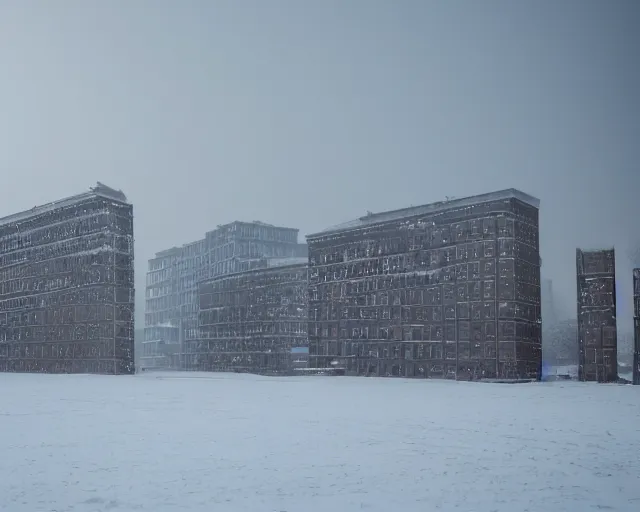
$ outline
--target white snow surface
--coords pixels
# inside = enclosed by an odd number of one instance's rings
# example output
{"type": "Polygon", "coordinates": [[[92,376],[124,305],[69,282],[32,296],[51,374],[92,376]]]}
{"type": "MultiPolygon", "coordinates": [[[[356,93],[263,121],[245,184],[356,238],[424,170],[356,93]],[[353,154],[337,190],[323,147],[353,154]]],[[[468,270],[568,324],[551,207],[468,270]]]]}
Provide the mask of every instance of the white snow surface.
{"type": "Polygon", "coordinates": [[[118,376],[0,374],[0,510],[13,512],[174,511],[249,511],[254,512],[421,511],[516,512],[609,510],[640,511],[640,387],[566,382],[523,384],[496,384],[343,377],[301,377],[279,378],[229,374],[150,373],[134,376],[118,376]]]}

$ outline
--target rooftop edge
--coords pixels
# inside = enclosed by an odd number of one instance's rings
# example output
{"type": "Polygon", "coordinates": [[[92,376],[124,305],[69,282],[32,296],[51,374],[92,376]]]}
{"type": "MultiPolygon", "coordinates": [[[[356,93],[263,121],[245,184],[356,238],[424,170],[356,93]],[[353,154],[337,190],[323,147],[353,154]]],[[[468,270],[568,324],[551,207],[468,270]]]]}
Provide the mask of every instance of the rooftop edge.
{"type": "Polygon", "coordinates": [[[96,187],[90,187],[89,191],[58,200],[38,206],[0,218],[0,226],[6,225],[14,222],[18,222],[60,208],[74,204],[83,200],[95,197],[101,197],[120,202],[125,204],[129,204],[125,195],[121,190],[116,190],[97,181],[96,187]]]}
{"type": "Polygon", "coordinates": [[[513,188],[493,192],[438,202],[375,213],[371,213],[353,220],[327,228],[321,231],[307,235],[307,239],[315,238],[338,232],[347,231],[410,217],[440,212],[452,209],[490,201],[514,198],[539,209],[540,199],[513,188]]]}

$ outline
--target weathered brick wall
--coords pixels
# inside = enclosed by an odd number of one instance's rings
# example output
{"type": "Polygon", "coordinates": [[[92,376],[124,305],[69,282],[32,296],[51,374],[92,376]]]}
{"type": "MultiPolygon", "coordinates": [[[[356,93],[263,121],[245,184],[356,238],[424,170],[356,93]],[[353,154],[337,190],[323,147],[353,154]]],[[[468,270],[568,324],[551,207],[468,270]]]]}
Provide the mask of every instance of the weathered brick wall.
{"type": "Polygon", "coordinates": [[[34,209],[34,214],[0,220],[0,371],[67,373],[132,373],[134,369],[134,265],[132,205],[99,196],[90,196],[76,202],[67,200],[64,206],[34,209]]]}
{"type": "Polygon", "coordinates": [[[291,348],[308,346],[307,337],[307,265],[296,265],[250,271],[216,278],[201,284],[199,321],[201,340],[194,369],[207,371],[289,372],[292,367],[291,348]]]}
{"type": "Polygon", "coordinates": [[[539,378],[541,369],[540,298],[540,267],[537,207],[515,199],[502,199],[473,204],[436,208],[434,213],[412,215],[409,208],[405,216],[386,221],[384,213],[362,218],[358,226],[340,229],[308,237],[310,266],[309,337],[311,367],[320,368],[332,365],[344,366],[349,373],[364,375],[459,378],[539,378]]]}
{"type": "Polygon", "coordinates": [[[618,375],[617,362],[616,292],[615,277],[615,250],[584,251],[576,249],[578,342],[579,352],[579,380],[586,381],[611,382],[617,380],[618,375]]]}

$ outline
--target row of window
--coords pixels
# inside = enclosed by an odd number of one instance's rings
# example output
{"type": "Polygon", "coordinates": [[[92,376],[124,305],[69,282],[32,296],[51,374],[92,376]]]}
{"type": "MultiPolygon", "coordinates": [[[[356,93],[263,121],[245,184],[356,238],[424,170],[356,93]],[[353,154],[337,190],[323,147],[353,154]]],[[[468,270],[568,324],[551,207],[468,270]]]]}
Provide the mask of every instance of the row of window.
{"type": "Polygon", "coordinates": [[[363,241],[338,244],[316,251],[312,250],[312,264],[321,264],[343,262],[355,259],[374,257],[384,254],[395,254],[423,248],[437,248],[470,240],[485,238],[511,238],[518,237],[530,245],[537,247],[538,227],[531,219],[520,218],[516,215],[495,215],[475,219],[455,221],[449,224],[436,224],[428,217],[413,221],[400,221],[394,225],[390,223],[379,228],[380,232],[371,234],[363,241]],[[396,231],[397,236],[387,237],[384,229],[396,231]],[[372,242],[373,237],[378,239],[372,242]]]}
{"type": "Polygon", "coordinates": [[[451,360],[462,359],[498,358],[502,360],[515,360],[517,352],[516,344],[512,342],[446,343],[412,343],[408,344],[376,343],[340,342],[309,342],[309,353],[310,357],[323,355],[339,357],[356,357],[380,359],[404,359],[408,360],[435,359],[447,359],[451,360]]]}

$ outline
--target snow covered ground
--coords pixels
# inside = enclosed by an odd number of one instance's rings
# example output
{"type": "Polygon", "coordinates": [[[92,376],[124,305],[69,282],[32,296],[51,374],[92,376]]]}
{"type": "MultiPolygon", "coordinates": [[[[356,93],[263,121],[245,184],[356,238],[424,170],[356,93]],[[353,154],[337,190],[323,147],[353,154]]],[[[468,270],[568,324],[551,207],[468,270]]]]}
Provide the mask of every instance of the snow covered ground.
{"type": "Polygon", "coordinates": [[[515,512],[613,510],[640,511],[640,387],[563,382],[519,385],[336,377],[270,378],[244,375],[172,373],[121,377],[0,374],[0,510],[13,512],[166,511],[336,512],[341,511],[486,511],[515,512]]]}

